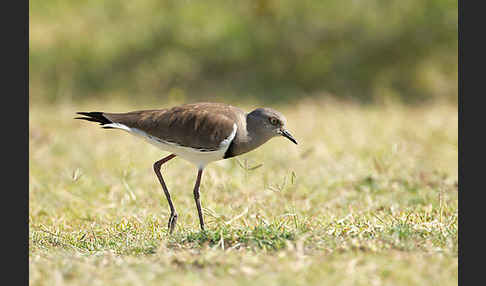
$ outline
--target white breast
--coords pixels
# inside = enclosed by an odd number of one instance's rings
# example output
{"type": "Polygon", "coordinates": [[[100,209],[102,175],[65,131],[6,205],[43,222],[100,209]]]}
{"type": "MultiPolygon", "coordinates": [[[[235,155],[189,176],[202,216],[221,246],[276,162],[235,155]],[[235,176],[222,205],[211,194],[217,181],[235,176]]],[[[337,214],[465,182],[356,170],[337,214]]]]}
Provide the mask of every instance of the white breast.
{"type": "Polygon", "coordinates": [[[213,151],[204,151],[197,149],[176,144],[177,143],[168,142],[154,136],[150,135],[139,129],[135,128],[131,128],[125,125],[118,123],[105,124],[107,126],[124,130],[132,134],[142,138],[153,145],[163,150],[174,154],[196,165],[200,169],[204,168],[209,162],[216,161],[223,159],[224,155],[235,137],[237,129],[237,125],[233,124],[233,129],[230,135],[221,142],[218,149],[213,151]]]}

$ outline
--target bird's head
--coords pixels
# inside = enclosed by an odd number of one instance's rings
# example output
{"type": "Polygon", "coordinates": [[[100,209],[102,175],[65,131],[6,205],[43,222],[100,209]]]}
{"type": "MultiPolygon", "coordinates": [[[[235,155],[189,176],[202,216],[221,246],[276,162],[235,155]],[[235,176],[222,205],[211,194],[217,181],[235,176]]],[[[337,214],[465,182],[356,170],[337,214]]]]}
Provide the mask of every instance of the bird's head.
{"type": "Polygon", "coordinates": [[[253,125],[258,127],[259,132],[266,136],[264,137],[270,137],[282,136],[288,139],[293,143],[298,144],[294,138],[286,128],[286,119],[283,114],[275,110],[268,108],[257,108],[248,114],[249,118],[257,124],[253,125]]]}

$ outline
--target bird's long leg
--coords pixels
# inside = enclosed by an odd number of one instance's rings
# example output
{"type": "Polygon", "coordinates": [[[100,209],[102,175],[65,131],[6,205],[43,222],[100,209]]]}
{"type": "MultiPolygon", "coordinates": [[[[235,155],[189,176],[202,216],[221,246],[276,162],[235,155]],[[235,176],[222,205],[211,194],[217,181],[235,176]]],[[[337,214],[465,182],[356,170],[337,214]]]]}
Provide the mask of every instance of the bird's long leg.
{"type": "Polygon", "coordinates": [[[199,169],[198,172],[197,178],[193,193],[194,193],[194,197],[196,204],[199,218],[201,230],[205,231],[204,230],[204,223],[203,216],[201,208],[200,200],[199,189],[203,169],[199,169]]]}
{"type": "Polygon", "coordinates": [[[164,181],[160,171],[162,164],[172,159],[177,156],[174,154],[172,154],[154,163],[153,167],[156,174],[162,187],[166,197],[167,198],[171,213],[170,216],[168,223],[168,230],[171,235],[176,224],[178,215],[174,207],[171,199],[170,194],[164,181]]]}

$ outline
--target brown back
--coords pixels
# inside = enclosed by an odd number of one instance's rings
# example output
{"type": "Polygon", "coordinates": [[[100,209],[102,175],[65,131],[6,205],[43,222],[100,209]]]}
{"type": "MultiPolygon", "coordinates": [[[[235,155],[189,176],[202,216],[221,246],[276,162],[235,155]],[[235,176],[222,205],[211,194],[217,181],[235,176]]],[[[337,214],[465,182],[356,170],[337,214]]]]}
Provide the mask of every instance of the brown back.
{"type": "Polygon", "coordinates": [[[228,105],[220,103],[196,103],[177,106],[169,109],[149,110],[143,110],[124,113],[102,113],[105,117],[114,122],[123,124],[131,128],[136,128],[165,141],[176,143],[183,146],[207,150],[215,150],[219,148],[220,143],[232,133],[235,122],[240,130],[245,127],[245,112],[238,108],[228,105]]]}

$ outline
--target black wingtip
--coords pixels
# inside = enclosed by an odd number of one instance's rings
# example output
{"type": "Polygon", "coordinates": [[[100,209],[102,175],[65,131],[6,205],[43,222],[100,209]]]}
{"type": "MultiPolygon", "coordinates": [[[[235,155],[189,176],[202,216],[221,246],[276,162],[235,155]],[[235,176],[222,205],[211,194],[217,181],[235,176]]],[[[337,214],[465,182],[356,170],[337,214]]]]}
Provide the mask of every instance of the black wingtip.
{"type": "Polygon", "coordinates": [[[101,123],[99,124],[102,125],[113,123],[105,117],[102,112],[76,112],[76,114],[82,115],[86,117],[76,117],[73,119],[78,119],[85,120],[89,121],[101,123]]]}

